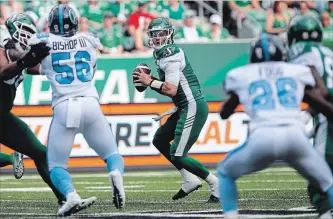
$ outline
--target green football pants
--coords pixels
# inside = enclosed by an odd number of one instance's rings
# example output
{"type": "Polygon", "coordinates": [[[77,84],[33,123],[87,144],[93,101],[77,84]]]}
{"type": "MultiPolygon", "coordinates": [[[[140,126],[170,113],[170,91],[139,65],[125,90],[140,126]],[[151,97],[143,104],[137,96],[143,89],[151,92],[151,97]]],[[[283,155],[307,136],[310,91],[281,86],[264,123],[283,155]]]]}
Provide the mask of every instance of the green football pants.
{"type": "Polygon", "coordinates": [[[209,171],[199,162],[192,158],[187,156],[188,152],[197,140],[204,125],[207,119],[208,113],[208,107],[207,102],[203,99],[191,103],[184,107],[179,109],[176,113],[169,117],[165,124],[162,125],[156,132],[153,141],[154,146],[179,170],[183,168],[203,179],[204,179],[209,175],[209,171]],[[172,144],[169,143],[173,140],[172,144]]]}
{"type": "MultiPolygon", "coordinates": [[[[327,122],[323,122],[318,126],[316,128],[314,143],[315,146],[317,150],[327,162],[332,172],[333,172],[333,124],[327,122]]],[[[331,209],[330,208],[329,201],[326,195],[321,192],[318,188],[311,184],[309,184],[308,187],[308,192],[310,199],[311,203],[315,206],[320,215],[326,212],[331,209]]]]}
{"type": "Polygon", "coordinates": [[[1,116],[0,119],[0,142],[10,148],[21,153],[30,157],[34,162],[40,175],[43,179],[49,186],[58,199],[58,201],[65,200],[65,199],[57,189],[53,185],[50,178],[48,169],[47,165],[46,154],[46,148],[37,138],[34,134],[24,122],[12,113],[7,114],[9,115],[1,116]]]}
{"type": "Polygon", "coordinates": [[[3,167],[10,165],[13,165],[13,156],[8,154],[2,153],[0,153],[0,168],[3,167]]]}

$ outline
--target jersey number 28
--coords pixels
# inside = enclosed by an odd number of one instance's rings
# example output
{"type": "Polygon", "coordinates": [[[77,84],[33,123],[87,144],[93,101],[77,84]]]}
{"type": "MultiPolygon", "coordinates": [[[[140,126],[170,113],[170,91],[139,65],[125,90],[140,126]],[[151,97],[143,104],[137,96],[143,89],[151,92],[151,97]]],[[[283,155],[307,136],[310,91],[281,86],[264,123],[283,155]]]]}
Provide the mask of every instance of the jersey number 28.
{"type": "MultiPolygon", "coordinates": [[[[256,81],[250,84],[248,91],[251,96],[256,95],[253,100],[252,105],[253,110],[271,110],[275,108],[275,100],[273,96],[273,92],[270,83],[264,80],[259,80],[261,81],[256,81]],[[258,95],[258,90],[262,90],[261,94],[258,95]]],[[[297,101],[295,93],[296,89],[296,82],[291,78],[281,78],[276,81],[276,85],[279,102],[283,107],[288,108],[294,108],[298,107],[297,101]]]]}
{"type": "MultiPolygon", "coordinates": [[[[71,55],[70,52],[59,52],[61,53],[56,53],[52,54],[52,64],[54,71],[58,73],[55,78],[58,83],[61,84],[70,84],[73,82],[74,78],[74,72],[73,68],[68,65],[64,64],[60,64],[60,60],[61,61],[65,63],[71,59],[71,55]]],[[[89,63],[83,61],[84,58],[87,61],[91,61],[91,57],[89,53],[86,51],[79,51],[74,55],[75,63],[75,68],[77,77],[80,81],[85,82],[91,81],[93,77],[90,67],[89,63]]]]}

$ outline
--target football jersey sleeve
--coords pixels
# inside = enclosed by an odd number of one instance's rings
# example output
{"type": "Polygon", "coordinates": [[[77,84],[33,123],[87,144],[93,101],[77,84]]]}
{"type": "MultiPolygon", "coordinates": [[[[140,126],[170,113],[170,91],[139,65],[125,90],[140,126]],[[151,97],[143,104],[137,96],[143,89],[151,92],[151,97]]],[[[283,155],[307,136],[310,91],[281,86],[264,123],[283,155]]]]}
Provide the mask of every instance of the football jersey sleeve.
{"type": "Polygon", "coordinates": [[[11,37],[5,25],[0,25],[0,48],[4,48],[9,38],[10,40],[11,38],[11,37]]]}
{"type": "Polygon", "coordinates": [[[299,64],[309,66],[314,66],[319,74],[321,75],[319,76],[323,76],[324,71],[323,62],[322,62],[320,53],[317,48],[312,47],[311,51],[304,53],[299,56],[293,60],[291,62],[295,64],[299,64]]]}
{"type": "Polygon", "coordinates": [[[185,58],[183,53],[181,52],[175,54],[174,55],[163,58],[160,61],[160,69],[164,71],[165,75],[165,81],[166,81],[178,87],[183,68],[184,68],[185,58]]]}
{"type": "Polygon", "coordinates": [[[88,41],[92,44],[94,48],[99,50],[103,50],[104,47],[103,46],[100,41],[100,39],[92,34],[86,34],[85,36],[88,41]]]}
{"type": "Polygon", "coordinates": [[[316,83],[314,78],[313,76],[310,68],[306,66],[300,66],[299,69],[298,79],[305,85],[307,85],[313,87],[314,87],[316,83]]]}
{"type": "Polygon", "coordinates": [[[238,77],[237,79],[236,71],[234,70],[230,71],[229,71],[225,80],[223,83],[224,88],[227,93],[232,92],[237,93],[238,88],[240,83],[238,77]]]}

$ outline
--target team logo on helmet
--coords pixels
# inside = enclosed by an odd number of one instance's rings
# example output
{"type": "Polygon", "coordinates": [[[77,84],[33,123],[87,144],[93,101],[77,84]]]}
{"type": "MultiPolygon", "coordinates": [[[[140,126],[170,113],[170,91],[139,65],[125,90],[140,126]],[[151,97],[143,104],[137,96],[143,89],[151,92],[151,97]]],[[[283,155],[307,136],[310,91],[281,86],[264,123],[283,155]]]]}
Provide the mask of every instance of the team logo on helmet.
{"type": "Polygon", "coordinates": [[[76,15],[73,9],[70,9],[69,12],[69,17],[72,23],[76,25],[78,24],[78,20],[76,15]]]}

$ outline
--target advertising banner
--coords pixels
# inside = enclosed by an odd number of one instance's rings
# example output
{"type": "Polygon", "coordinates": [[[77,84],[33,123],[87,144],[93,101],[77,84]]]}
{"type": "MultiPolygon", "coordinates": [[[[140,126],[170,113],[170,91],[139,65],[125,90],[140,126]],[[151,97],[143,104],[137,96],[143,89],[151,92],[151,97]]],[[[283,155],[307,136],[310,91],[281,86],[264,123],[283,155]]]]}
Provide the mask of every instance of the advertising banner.
{"type": "MultiPolygon", "coordinates": [[[[161,166],[170,165],[170,162],[166,160],[152,144],[154,134],[159,127],[166,121],[167,117],[156,123],[152,118],[172,108],[174,104],[166,103],[156,103],[154,104],[114,104],[102,105],[101,107],[114,134],[119,151],[124,157],[126,166],[161,166]]],[[[243,111],[242,105],[236,109],[236,113],[226,120],[221,120],[218,112],[223,103],[219,102],[209,102],[209,109],[210,113],[198,139],[189,152],[191,156],[206,164],[215,164],[220,161],[225,157],[227,152],[240,146],[245,142],[248,132],[248,117],[243,111]]],[[[15,106],[12,112],[17,115],[28,124],[31,129],[42,143],[47,145],[49,127],[52,119],[52,110],[50,106],[15,106]]],[[[78,134],[75,139],[69,163],[69,167],[104,167],[105,163],[97,155],[88,145],[81,134],[78,134]]],[[[27,168],[35,166],[29,158],[24,162],[27,168]]],[[[5,153],[11,153],[12,151],[3,145],[0,150],[5,153]]],[[[307,106],[302,105],[303,108],[307,106]]]]}

